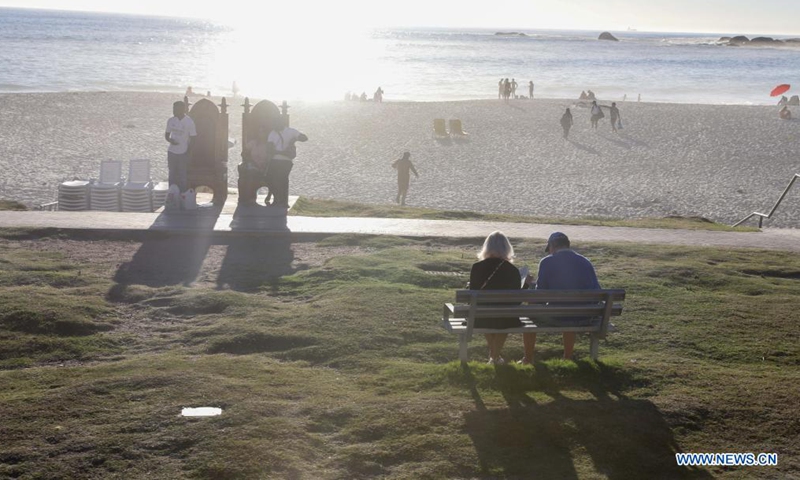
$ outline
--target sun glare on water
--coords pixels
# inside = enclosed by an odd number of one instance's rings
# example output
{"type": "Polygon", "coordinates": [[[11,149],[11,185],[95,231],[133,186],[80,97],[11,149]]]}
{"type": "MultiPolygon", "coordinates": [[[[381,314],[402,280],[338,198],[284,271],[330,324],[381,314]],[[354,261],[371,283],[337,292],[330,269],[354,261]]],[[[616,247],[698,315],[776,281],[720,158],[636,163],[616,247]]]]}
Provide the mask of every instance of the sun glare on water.
{"type": "Polygon", "coordinates": [[[219,85],[230,85],[234,79],[244,95],[278,101],[299,99],[311,101],[341,99],[346,91],[366,91],[370,95],[378,85],[382,74],[375,65],[381,48],[369,39],[370,31],[353,23],[337,22],[333,25],[316,16],[317,20],[290,18],[286,20],[264,14],[231,22],[232,30],[219,41],[214,54],[215,60],[209,67],[208,77],[219,85]]]}

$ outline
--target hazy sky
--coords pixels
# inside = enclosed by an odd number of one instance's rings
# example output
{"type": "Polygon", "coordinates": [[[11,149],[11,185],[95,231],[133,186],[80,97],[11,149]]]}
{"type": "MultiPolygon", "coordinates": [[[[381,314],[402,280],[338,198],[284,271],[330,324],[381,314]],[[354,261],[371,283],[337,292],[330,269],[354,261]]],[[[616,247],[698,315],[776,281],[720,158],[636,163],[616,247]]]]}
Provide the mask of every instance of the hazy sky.
{"type": "Polygon", "coordinates": [[[240,19],[279,17],[291,25],[329,23],[343,27],[420,26],[508,28],[550,28],[557,29],[624,30],[629,27],[644,31],[662,31],[800,35],[800,0],[513,0],[502,2],[479,0],[405,0],[382,1],[370,0],[296,0],[284,2],[268,1],[256,6],[250,0],[227,0],[223,2],[201,2],[190,0],[0,0],[0,6],[62,9],[92,11],[136,13],[170,16],[188,16],[213,18],[235,23],[240,19]]]}

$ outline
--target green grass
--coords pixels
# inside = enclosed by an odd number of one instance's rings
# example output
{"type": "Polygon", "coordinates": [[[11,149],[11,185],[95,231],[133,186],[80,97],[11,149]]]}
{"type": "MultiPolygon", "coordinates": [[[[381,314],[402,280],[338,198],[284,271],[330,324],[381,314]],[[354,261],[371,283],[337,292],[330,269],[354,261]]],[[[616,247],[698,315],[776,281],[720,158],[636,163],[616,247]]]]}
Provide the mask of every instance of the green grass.
{"type": "Polygon", "coordinates": [[[4,199],[0,199],[0,211],[5,210],[19,211],[23,211],[28,210],[27,206],[19,202],[11,200],[4,199]]]}
{"type": "MultiPolygon", "coordinates": [[[[23,478],[518,478],[617,479],[666,478],[791,478],[800,472],[800,414],[795,406],[800,393],[800,258],[790,253],[677,247],[598,244],[576,246],[594,261],[603,287],[628,289],[624,314],[615,321],[619,330],[601,344],[599,363],[588,360],[588,340],[579,339],[575,361],[562,361],[559,337],[540,336],[534,366],[485,366],[486,348],[480,338],[471,342],[467,369],[457,363],[457,340],[438,326],[442,306],[464,282],[479,245],[469,240],[342,236],[290,242],[280,238],[234,237],[222,244],[156,234],[128,239],[17,230],[0,237],[0,477],[23,478]],[[675,466],[674,452],[778,452],[780,466],[692,469],[675,466]],[[219,418],[182,419],[180,409],[189,406],[217,406],[225,411],[219,418]]],[[[543,242],[531,241],[515,245],[520,265],[536,266],[543,242]]],[[[504,352],[509,359],[522,357],[521,339],[512,335],[504,352]]]]}
{"type": "Polygon", "coordinates": [[[700,217],[686,217],[674,216],[658,218],[625,219],[602,217],[561,218],[500,214],[489,214],[466,211],[453,211],[390,205],[373,205],[331,200],[323,200],[300,197],[290,211],[291,215],[326,217],[360,217],[399,218],[441,220],[485,221],[502,222],[600,226],[679,229],[748,232],[758,232],[758,228],[745,226],[735,228],[700,217]]]}

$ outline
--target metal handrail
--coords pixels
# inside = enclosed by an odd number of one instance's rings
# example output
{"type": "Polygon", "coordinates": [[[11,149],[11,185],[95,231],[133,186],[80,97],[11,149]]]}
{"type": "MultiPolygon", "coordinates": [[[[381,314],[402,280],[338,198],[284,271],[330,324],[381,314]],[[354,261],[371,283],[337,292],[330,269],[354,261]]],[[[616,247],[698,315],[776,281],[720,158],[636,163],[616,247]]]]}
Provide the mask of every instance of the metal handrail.
{"type": "Polygon", "coordinates": [[[58,209],[58,202],[56,201],[36,206],[34,209],[36,211],[54,211],[58,209]]]}
{"type": "Polygon", "coordinates": [[[790,189],[796,180],[800,178],[800,174],[795,174],[785,189],[768,214],[761,213],[757,212],[752,213],[740,221],[734,224],[733,227],[737,227],[746,221],[755,216],[759,217],[758,223],[758,227],[761,228],[762,227],[763,219],[765,218],[769,219],[774,213],[787,194],[790,189]]]}

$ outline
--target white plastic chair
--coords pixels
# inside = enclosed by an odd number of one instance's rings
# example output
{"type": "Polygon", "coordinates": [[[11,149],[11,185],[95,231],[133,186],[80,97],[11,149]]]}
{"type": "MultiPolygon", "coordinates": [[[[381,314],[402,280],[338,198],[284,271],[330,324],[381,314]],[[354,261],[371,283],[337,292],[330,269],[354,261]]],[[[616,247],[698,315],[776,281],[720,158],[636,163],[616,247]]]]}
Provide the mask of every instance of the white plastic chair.
{"type": "Polygon", "coordinates": [[[135,159],[129,161],[129,173],[127,181],[122,188],[122,210],[128,212],[153,212],[152,195],[152,190],[153,186],[150,176],[150,161],[147,159],[135,159]]]}
{"type": "Polygon", "coordinates": [[[73,180],[60,183],[58,189],[58,211],[80,211],[89,209],[89,186],[91,182],[87,180],[73,180]]]}
{"type": "Polygon", "coordinates": [[[92,184],[90,188],[90,205],[92,210],[116,211],[120,211],[120,188],[122,184],[122,161],[117,161],[109,160],[101,162],[100,176],[99,181],[92,184]]]}

